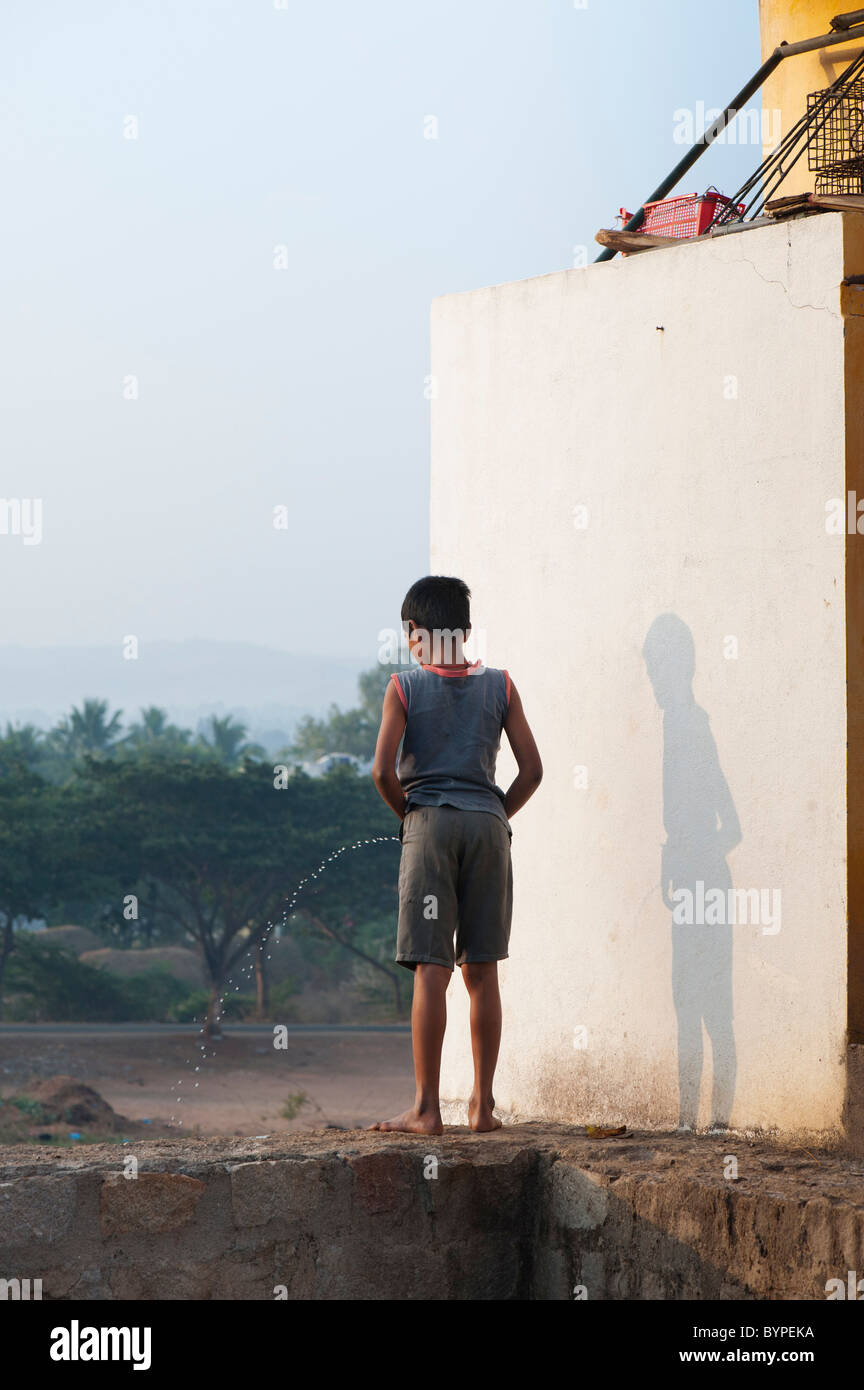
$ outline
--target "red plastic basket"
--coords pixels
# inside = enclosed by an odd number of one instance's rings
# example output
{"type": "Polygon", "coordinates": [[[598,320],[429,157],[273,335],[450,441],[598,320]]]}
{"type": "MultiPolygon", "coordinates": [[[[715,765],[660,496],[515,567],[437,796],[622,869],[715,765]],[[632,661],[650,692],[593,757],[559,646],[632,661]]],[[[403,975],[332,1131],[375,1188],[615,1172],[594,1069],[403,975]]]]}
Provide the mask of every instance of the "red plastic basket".
{"type": "MultiPolygon", "coordinates": [[[[707,230],[721,206],[732,207],[731,200],[715,191],[709,191],[702,195],[696,194],[679,196],[644,204],[645,218],[641,226],[633,230],[646,234],[653,234],[681,238],[687,238],[700,235],[707,230]]],[[[625,224],[631,215],[622,208],[620,212],[625,224]]],[[[737,204],[737,211],[742,214],[745,210],[745,204],[737,204]]]]}

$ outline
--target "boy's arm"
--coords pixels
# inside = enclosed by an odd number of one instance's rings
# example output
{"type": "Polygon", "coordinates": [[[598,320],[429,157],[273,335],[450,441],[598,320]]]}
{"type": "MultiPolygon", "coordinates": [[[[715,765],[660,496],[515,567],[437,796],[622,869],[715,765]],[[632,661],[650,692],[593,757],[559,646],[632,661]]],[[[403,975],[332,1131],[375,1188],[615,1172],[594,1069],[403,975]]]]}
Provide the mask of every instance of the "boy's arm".
{"type": "Polygon", "coordinates": [[[542,779],[543,769],[538,749],[526,718],[519,694],[511,679],[508,711],[503,725],[518,766],[518,774],[507,791],[504,802],[505,813],[509,819],[530,799],[542,779]]]}
{"type": "Polygon", "coordinates": [[[405,814],[405,794],[395,770],[396,755],[406,724],[406,714],[394,682],[389,680],[385,693],[381,720],[372,769],[372,777],[376,787],[382,797],[401,820],[405,814]]]}

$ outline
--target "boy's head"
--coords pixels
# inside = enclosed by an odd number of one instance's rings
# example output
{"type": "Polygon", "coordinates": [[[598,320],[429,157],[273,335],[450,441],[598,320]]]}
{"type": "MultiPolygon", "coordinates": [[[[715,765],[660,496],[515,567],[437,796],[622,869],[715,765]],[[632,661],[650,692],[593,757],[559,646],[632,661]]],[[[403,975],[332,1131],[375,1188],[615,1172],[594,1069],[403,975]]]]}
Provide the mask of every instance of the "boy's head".
{"type": "Polygon", "coordinates": [[[462,645],[471,630],[470,615],[470,592],[463,580],[454,577],[428,576],[417,581],[411,586],[402,603],[401,616],[403,628],[407,632],[410,651],[424,664],[457,663],[463,660],[462,645]]]}

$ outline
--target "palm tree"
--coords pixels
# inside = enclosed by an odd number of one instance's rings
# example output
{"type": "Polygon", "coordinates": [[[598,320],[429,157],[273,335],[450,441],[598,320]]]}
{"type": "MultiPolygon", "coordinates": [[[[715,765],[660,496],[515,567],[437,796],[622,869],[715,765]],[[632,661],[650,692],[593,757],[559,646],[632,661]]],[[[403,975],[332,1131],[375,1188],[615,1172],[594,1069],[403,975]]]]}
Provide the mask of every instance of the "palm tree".
{"type": "Polygon", "coordinates": [[[204,742],[215,754],[218,760],[229,766],[237,766],[245,757],[264,757],[264,751],[260,746],[246,741],[247,726],[229,715],[223,718],[213,715],[209,721],[208,738],[205,734],[204,742]]]}
{"type": "Polygon", "coordinates": [[[129,747],[136,750],[145,749],[156,749],[163,752],[178,752],[187,746],[191,738],[191,732],[169,723],[166,711],[156,706],[150,706],[141,710],[139,721],[132,725],[124,742],[129,747]]]}
{"type": "Polygon", "coordinates": [[[15,726],[7,720],[5,733],[0,741],[0,753],[13,760],[20,763],[31,771],[36,770],[43,762],[46,749],[45,733],[32,724],[15,726]]]}
{"type": "Polygon", "coordinates": [[[108,754],[120,738],[122,711],[117,711],[108,719],[108,704],[107,700],[85,699],[81,708],[73,707],[69,716],[61,721],[49,736],[50,741],[57,750],[69,757],[77,758],[85,754],[108,754]]]}
{"type": "Polygon", "coordinates": [[[136,736],[143,741],[151,741],[164,736],[168,727],[167,712],[157,706],[150,706],[141,710],[139,722],[131,727],[129,737],[136,736]]]}

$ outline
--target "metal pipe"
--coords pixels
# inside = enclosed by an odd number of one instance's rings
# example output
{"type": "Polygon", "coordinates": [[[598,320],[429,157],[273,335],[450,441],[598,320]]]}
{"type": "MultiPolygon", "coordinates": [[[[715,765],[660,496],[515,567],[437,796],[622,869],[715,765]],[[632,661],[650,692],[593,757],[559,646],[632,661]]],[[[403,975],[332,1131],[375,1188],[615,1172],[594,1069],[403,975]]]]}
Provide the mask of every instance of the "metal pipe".
{"type": "MultiPolygon", "coordinates": [[[[622,229],[627,231],[636,230],[645,219],[644,204],[662,200],[737,114],[742,107],[780,63],[786,54],[778,47],[769,57],[753,77],[713,123],[691,147],[663,182],[644,200],[643,205],[628,221],[622,229]]],[[[612,259],[617,253],[611,248],[607,248],[595,258],[595,263],[612,259]]]]}
{"type": "MultiPolygon", "coordinates": [[[[745,103],[764,83],[770,75],[786,57],[858,38],[864,39],[864,25],[857,34],[851,29],[794,44],[781,43],[714,122],[692,146],[671,172],[649,196],[621,230],[632,231],[642,225],[645,217],[644,204],[662,200],[676,185],[738,113],[745,103]]],[[[613,259],[618,252],[606,247],[595,259],[595,264],[613,259]]],[[[836,17],[849,19],[861,12],[853,11],[847,15],[836,17]]]]}
{"type": "Polygon", "coordinates": [[[832,30],[847,30],[857,24],[864,22],[864,9],[858,9],[850,12],[845,12],[834,17],[831,21],[832,30]]]}
{"type": "Polygon", "coordinates": [[[864,27],[859,23],[857,26],[849,29],[790,44],[783,42],[775,52],[781,52],[783,57],[791,56],[820,49],[828,46],[853,42],[864,35],[864,27]]]}

